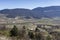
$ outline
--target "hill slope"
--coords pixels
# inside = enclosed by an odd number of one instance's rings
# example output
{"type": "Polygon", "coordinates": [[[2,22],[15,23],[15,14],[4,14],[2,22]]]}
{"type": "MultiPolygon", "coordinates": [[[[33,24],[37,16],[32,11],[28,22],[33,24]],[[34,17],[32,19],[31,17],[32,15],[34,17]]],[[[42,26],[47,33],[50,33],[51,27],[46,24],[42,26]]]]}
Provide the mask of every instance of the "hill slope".
{"type": "Polygon", "coordinates": [[[15,9],[8,9],[0,10],[0,13],[3,14],[7,14],[7,17],[13,17],[20,16],[24,16],[24,18],[32,18],[30,17],[35,18],[39,18],[46,17],[50,18],[55,17],[60,17],[60,6],[51,6],[47,7],[38,7],[31,10],[29,9],[23,9],[19,8],[15,9]]]}

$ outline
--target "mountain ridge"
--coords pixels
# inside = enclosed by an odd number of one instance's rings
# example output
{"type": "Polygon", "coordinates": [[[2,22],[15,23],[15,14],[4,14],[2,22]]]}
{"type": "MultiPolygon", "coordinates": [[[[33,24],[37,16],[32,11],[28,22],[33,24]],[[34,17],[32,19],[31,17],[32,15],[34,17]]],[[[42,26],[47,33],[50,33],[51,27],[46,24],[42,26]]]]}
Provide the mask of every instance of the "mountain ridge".
{"type": "Polygon", "coordinates": [[[47,7],[38,7],[31,10],[29,9],[22,8],[10,9],[6,9],[0,10],[0,14],[9,14],[5,17],[11,17],[9,18],[13,17],[13,18],[17,16],[25,16],[25,18],[32,18],[30,17],[34,18],[38,18],[39,19],[43,17],[51,18],[54,17],[60,17],[60,6],[51,6],[47,7]]]}

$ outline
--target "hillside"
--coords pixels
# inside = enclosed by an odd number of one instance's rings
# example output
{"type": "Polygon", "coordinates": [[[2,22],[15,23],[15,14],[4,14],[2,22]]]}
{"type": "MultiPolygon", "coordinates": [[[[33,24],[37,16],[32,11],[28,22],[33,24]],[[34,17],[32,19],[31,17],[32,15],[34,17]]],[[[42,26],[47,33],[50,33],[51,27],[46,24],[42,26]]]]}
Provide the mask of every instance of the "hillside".
{"type": "Polygon", "coordinates": [[[31,10],[29,9],[20,8],[12,9],[6,9],[0,10],[0,13],[3,14],[7,15],[7,17],[13,17],[13,18],[17,16],[20,16],[26,18],[40,18],[44,17],[49,18],[56,17],[60,17],[60,6],[50,6],[48,7],[38,7],[31,10]]]}

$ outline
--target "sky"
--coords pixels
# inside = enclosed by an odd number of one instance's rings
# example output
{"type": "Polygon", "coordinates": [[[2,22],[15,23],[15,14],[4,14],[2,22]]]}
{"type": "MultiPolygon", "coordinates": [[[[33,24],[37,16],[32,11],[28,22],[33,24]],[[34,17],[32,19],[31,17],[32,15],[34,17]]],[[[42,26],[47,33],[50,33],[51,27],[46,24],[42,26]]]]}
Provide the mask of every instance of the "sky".
{"type": "Polygon", "coordinates": [[[60,6],[60,0],[0,0],[0,9],[10,9],[19,8],[23,8],[32,9],[37,7],[41,7],[54,6],[60,6]]]}

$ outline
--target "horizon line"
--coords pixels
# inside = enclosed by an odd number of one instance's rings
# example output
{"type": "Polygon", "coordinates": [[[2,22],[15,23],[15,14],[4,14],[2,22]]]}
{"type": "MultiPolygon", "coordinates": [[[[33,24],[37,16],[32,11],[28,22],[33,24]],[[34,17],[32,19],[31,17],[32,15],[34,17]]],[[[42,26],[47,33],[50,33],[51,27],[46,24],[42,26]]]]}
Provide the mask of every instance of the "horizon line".
{"type": "MultiPolygon", "coordinates": [[[[22,8],[17,7],[19,8],[6,8],[0,9],[0,10],[9,9],[30,9],[31,10],[35,8],[39,8],[38,7],[30,8],[26,8],[20,7],[22,8]]],[[[50,7],[55,7],[53,6],[40,6],[41,8],[50,7]]],[[[59,7],[60,7],[60,6],[56,6],[59,7]]]]}

